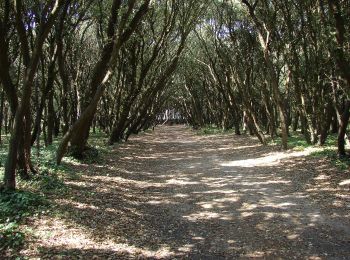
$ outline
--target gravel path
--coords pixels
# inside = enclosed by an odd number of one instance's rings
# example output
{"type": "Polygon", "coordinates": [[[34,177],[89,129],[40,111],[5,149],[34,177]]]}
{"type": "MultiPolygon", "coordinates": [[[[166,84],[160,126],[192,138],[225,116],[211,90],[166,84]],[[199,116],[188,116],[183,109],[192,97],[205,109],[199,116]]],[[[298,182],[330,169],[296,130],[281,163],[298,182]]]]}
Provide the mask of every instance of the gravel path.
{"type": "Polygon", "coordinates": [[[277,259],[350,259],[350,225],[349,186],[343,185],[349,178],[348,174],[340,173],[325,160],[305,156],[308,152],[290,151],[286,153],[279,152],[273,147],[263,147],[252,137],[228,135],[200,136],[182,126],[157,127],[155,132],[133,137],[129,142],[115,146],[104,166],[84,165],[77,166],[84,174],[81,179],[68,181],[73,190],[69,198],[55,200],[64,214],[55,219],[45,218],[37,221],[36,233],[41,240],[32,246],[39,249],[31,256],[48,257],[110,259],[184,259],[277,259]]]}

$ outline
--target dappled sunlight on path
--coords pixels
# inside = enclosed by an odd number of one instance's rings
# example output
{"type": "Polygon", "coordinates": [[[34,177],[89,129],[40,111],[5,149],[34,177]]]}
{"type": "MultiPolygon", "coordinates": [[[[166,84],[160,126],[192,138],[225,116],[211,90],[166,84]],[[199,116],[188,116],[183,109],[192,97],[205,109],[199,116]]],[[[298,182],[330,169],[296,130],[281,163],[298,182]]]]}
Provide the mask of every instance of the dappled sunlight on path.
{"type": "Polygon", "coordinates": [[[63,213],[56,220],[43,219],[38,222],[38,236],[45,239],[37,255],[61,254],[89,257],[118,259],[147,258],[192,258],[199,259],[270,258],[323,259],[327,258],[346,259],[350,256],[350,214],[348,190],[346,185],[339,185],[343,180],[331,178],[339,173],[326,161],[307,156],[311,151],[299,151],[279,152],[275,147],[263,147],[250,137],[229,135],[199,136],[182,126],[160,127],[154,132],[133,137],[129,142],[114,146],[112,152],[107,156],[105,165],[79,165],[77,169],[83,173],[82,178],[67,182],[73,191],[69,199],[55,199],[63,213]]]}
{"type": "Polygon", "coordinates": [[[283,161],[287,159],[291,159],[295,158],[308,156],[312,154],[312,152],[318,151],[320,149],[314,148],[308,148],[310,149],[305,149],[304,151],[280,152],[272,152],[262,156],[263,157],[251,158],[252,159],[237,160],[226,162],[221,164],[221,166],[227,167],[234,166],[247,167],[268,166],[278,165],[283,161]]]}

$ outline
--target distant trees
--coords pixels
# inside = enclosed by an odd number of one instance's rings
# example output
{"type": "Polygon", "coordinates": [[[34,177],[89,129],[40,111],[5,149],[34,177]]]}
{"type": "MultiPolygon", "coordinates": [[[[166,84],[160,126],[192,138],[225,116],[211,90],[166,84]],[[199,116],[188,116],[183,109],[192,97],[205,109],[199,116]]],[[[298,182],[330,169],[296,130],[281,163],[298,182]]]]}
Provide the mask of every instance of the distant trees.
{"type": "Polygon", "coordinates": [[[300,129],[309,144],[324,144],[329,133],[339,130],[338,153],[345,156],[344,141],[349,112],[348,100],[349,90],[347,76],[349,60],[349,3],[345,1],[255,1],[243,0],[239,2],[223,1],[212,1],[206,20],[196,31],[196,35],[191,44],[191,48],[181,66],[185,68],[189,66],[193,70],[184,69],[182,83],[185,90],[182,106],[192,124],[200,127],[206,124],[215,124],[224,128],[230,128],[235,123],[236,134],[241,126],[257,136],[261,143],[266,144],[266,134],[274,138],[277,132],[282,136],[282,147],[286,150],[289,131],[300,129]]]}

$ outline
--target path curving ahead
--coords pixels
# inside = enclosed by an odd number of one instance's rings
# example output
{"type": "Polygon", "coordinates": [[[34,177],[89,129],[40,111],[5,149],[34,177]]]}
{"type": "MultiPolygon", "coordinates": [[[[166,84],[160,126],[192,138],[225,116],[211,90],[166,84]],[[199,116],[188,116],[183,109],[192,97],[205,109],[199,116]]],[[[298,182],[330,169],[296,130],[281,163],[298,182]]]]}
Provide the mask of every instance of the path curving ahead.
{"type": "Polygon", "coordinates": [[[228,135],[200,136],[183,126],[166,126],[156,128],[155,132],[135,136],[128,142],[115,146],[103,166],[95,165],[85,165],[75,166],[85,174],[80,179],[68,181],[73,190],[69,198],[55,200],[64,213],[55,219],[41,219],[36,225],[40,253],[36,252],[33,256],[49,257],[53,255],[100,259],[171,259],[175,258],[186,259],[260,259],[350,259],[350,224],[349,189],[344,185],[345,173],[339,173],[326,161],[312,157],[305,157],[306,152],[290,151],[286,153],[278,152],[276,148],[264,148],[252,137],[228,135]]]}

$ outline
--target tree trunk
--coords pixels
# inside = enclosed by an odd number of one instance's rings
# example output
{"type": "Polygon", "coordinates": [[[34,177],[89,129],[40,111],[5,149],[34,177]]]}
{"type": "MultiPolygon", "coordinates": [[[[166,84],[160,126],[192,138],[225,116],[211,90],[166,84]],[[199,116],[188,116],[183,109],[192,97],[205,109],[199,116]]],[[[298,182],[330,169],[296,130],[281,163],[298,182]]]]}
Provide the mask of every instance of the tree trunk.
{"type": "Polygon", "coordinates": [[[270,51],[270,41],[269,37],[265,38],[264,35],[264,31],[268,35],[272,34],[268,30],[267,26],[261,23],[255,14],[255,9],[257,2],[252,6],[247,0],[241,0],[248,8],[249,13],[255,24],[258,30],[258,38],[261,46],[264,53],[264,58],[269,78],[269,83],[271,84],[273,95],[278,111],[280,119],[280,123],[282,135],[282,148],[286,150],[288,147],[288,123],[283,102],[279,88],[279,82],[275,70],[270,51]]]}
{"type": "Polygon", "coordinates": [[[338,152],[339,156],[346,156],[345,145],[345,141],[346,129],[348,125],[350,114],[350,110],[349,112],[350,106],[350,100],[347,100],[345,103],[343,112],[341,116],[339,124],[338,137],[338,152]]]}
{"type": "Polygon", "coordinates": [[[18,148],[18,168],[21,178],[26,180],[30,179],[30,173],[33,168],[34,171],[31,161],[31,157],[30,150],[31,152],[30,137],[30,129],[28,129],[30,125],[30,114],[26,113],[23,125],[23,131],[24,135],[20,138],[18,148]]]}
{"type": "Polygon", "coordinates": [[[2,144],[2,129],[3,125],[4,111],[4,93],[2,90],[0,99],[0,144],[2,144]]]}
{"type": "Polygon", "coordinates": [[[55,66],[55,58],[52,58],[52,60],[49,66],[48,71],[48,76],[45,88],[44,89],[41,98],[39,107],[37,111],[36,116],[34,127],[31,138],[31,145],[34,145],[36,138],[38,137],[38,133],[40,128],[42,116],[46,101],[49,98],[47,97],[51,98],[51,92],[53,91],[53,87],[55,78],[55,70],[54,72],[55,66]]]}
{"type": "Polygon", "coordinates": [[[60,77],[62,81],[62,93],[63,91],[62,99],[63,121],[64,122],[62,130],[63,134],[65,134],[68,130],[70,123],[69,125],[68,106],[68,98],[70,86],[70,81],[66,68],[65,63],[65,59],[63,51],[63,37],[64,23],[67,12],[71,1],[66,1],[66,3],[64,7],[63,8],[62,14],[60,18],[58,30],[56,35],[57,53],[58,69],[60,77]]]}
{"type": "Polygon", "coordinates": [[[299,124],[299,119],[300,115],[299,117],[299,112],[296,111],[294,115],[293,127],[293,131],[296,132],[298,128],[299,124]]]}
{"type": "Polygon", "coordinates": [[[331,125],[333,113],[333,109],[332,104],[333,103],[329,102],[326,107],[325,110],[325,115],[323,121],[323,123],[321,127],[321,131],[319,140],[319,144],[322,146],[324,145],[328,136],[330,127],[331,125]]]}
{"type": "Polygon", "coordinates": [[[332,53],[339,68],[343,78],[347,83],[348,94],[350,91],[350,62],[347,58],[347,56],[344,50],[344,45],[349,41],[346,38],[346,32],[345,23],[341,9],[341,5],[338,0],[328,0],[328,2],[330,13],[333,17],[335,23],[336,33],[335,34],[338,46],[336,47],[332,53]]]}
{"type": "Polygon", "coordinates": [[[40,33],[36,36],[34,49],[31,53],[29,50],[29,45],[28,38],[22,15],[23,10],[22,1],[20,0],[16,0],[14,5],[15,13],[15,23],[21,46],[23,61],[26,67],[23,80],[23,84],[22,99],[16,111],[13,129],[10,140],[8,154],[5,169],[4,180],[5,188],[10,189],[15,189],[15,179],[16,167],[18,162],[17,158],[18,152],[21,158],[20,162],[24,168],[24,171],[29,163],[29,168],[32,168],[30,161],[30,129],[31,119],[30,121],[31,108],[30,103],[33,83],[42,51],[44,43],[52,27],[63,4],[63,0],[57,0],[55,2],[50,2],[47,7],[51,4],[57,5],[52,10],[50,14],[46,13],[48,19],[40,25],[39,29],[40,33]],[[19,139],[24,138],[24,140],[19,148],[19,139]]]}
{"type": "MultiPolygon", "coordinates": [[[[69,138],[68,140],[64,139],[61,144],[57,153],[57,163],[59,164],[66,150],[69,140],[73,149],[78,157],[82,156],[87,144],[89,133],[99,100],[103,94],[104,89],[104,85],[109,79],[115,66],[116,61],[120,49],[124,43],[128,41],[131,36],[136,29],[143,16],[147,13],[150,0],[145,0],[133,17],[129,24],[120,35],[116,36],[115,28],[118,18],[118,11],[121,5],[121,0],[114,0],[112,6],[107,32],[109,40],[103,49],[102,54],[99,60],[96,64],[89,85],[88,90],[85,96],[82,115],[66,134],[64,138],[69,138]]],[[[121,23],[126,23],[126,20],[125,21],[121,21],[121,23]]],[[[129,17],[124,17],[122,18],[127,19],[129,17]]]]}
{"type": "Polygon", "coordinates": [[[48,105],[47,103],[48,109],[47,128],[47,139],[48,145],[51,145],[53,141],[54,128],[55,124],[55,117],[54,113],[55,113],[54,109],[53,94],[53,90],[51,90],[48,96],[48,105]]]}

